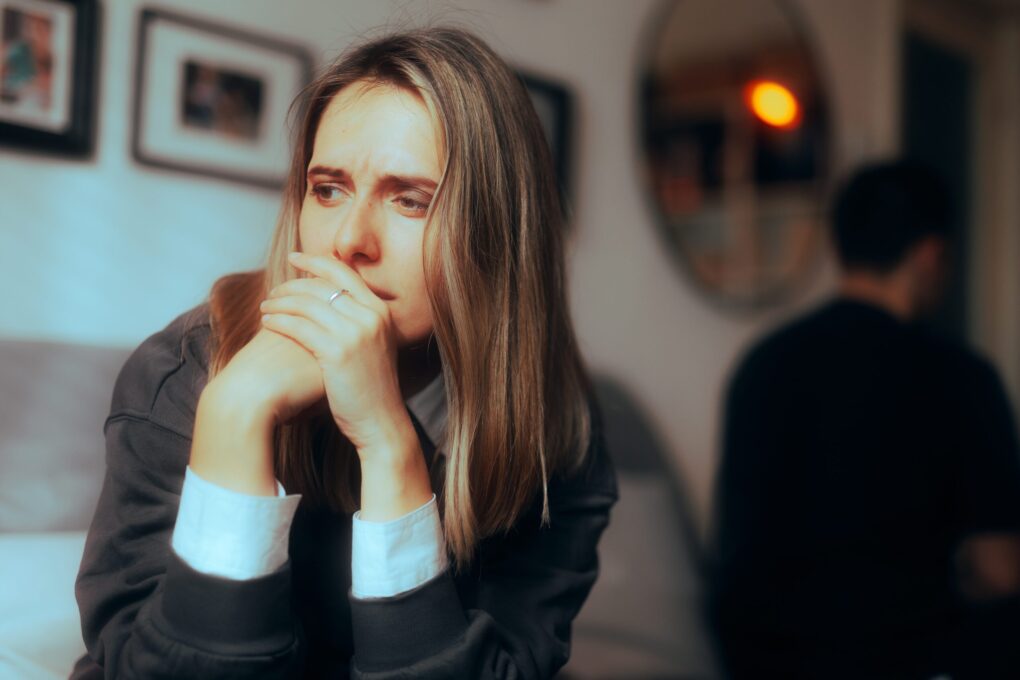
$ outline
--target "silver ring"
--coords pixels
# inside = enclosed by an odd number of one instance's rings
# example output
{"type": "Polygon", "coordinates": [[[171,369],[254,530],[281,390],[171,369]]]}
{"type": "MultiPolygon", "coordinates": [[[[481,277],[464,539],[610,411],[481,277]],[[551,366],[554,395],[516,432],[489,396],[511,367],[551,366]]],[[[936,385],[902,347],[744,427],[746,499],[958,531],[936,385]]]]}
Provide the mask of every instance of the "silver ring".
{"type": "Polygon", "coordinates": [[[329,298],[327,302],[328,306],[332,306],[333,302],[339,297],[343,295],[349,295],[349,289],[343,289],[339,290],[333,292],[329,298]]]}

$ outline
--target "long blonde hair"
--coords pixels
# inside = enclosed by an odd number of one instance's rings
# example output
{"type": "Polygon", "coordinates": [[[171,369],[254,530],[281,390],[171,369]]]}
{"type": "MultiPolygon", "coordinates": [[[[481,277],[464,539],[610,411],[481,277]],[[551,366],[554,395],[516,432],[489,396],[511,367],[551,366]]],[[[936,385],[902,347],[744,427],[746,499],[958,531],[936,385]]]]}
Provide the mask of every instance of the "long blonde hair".
{"type": "MultiPolygon", "coordinates": [[[[448,418],[442,456],[434,456],[432,475],[437,485],[447,545],[458,566],[467,565],[480,538],[509,529],[542,492],[542,522],[549,522],[547,485],[551,475],[575,470],[587,452],[590,434],[589,381],[578,350],[567,306],[563,256],[564,219],[551,158],[537,114],[520,79],[480,38],[460,28],[426,28],[373,39],[349,49],[315,79],[303,93],[290,172],[265,271],[228,275],[214,285],[210,298],[214,345],[210,372],[216,374],[259,329],[258,304],[271,288],[297,275],[286,259],[287,252],[299,249],[297,224],[306,187],[305,175],[321,114],[337,91],[357,81],[398,86],[420,95],[442,134],[446,165],[426,219],[423,263],[446,391],[448,418]]],[[[276,472],[285,485],[312,503],[352,513],[359,505],[360,475],[357,453],[327,415],[280,426],[275,437],[276,472]]]]}

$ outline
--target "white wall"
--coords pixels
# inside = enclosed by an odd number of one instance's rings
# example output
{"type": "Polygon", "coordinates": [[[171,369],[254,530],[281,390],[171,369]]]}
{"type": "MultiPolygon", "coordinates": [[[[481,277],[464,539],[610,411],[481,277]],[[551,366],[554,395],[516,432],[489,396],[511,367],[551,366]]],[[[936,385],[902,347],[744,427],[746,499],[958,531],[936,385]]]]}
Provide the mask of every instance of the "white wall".
{"type": "MultiPolygon", "coordinates": [[[[824,266],[808,291],[783,308],[753,317],[728,316],[699,296],[665,253],[640,183],[636,141],[636,77],[654,0],[466,0],[456,4],[321,0],[301,2],[179,0],[173,7],[212,20],[305,43],[322,59],[332,55],[365,28],[443,16],[477,28],[513,64],[569,82],[577,96],[576,219],[572,249],[572,300],[577,328],[591,365],[621,381],[647,409],[691,492],[702,522],[706,515],[715,460],[718,401],[725,376],[741,347],[766,326],[805,306],[825,292],[832,276],[824,266]]],[[[218,275],[260,264],[279,204],[272,192],[139,166],[132,161],[129,148],[135,29],[140,0],[106,2],[102,36],[98,150],[93,162],[63,161],[0,149],[0,262],[5,313],[0,314],[0,337],[45,338],[97,344],[133,345],[202,298],[218,275]]],[[[831,86],[840,167],[896,146],[897,1],[893,0],[797,0],[831,86]]]]}

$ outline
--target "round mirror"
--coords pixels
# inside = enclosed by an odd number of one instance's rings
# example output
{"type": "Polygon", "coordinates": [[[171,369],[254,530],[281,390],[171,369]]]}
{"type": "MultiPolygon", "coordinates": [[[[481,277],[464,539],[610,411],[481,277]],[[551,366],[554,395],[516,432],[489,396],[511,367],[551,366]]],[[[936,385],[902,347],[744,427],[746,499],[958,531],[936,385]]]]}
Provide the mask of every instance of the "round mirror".
{"type": "Polygon", "coordinates": [[[780,0],[677,0],[665,3],[654,19],[641,90],[641,129],[646,181],[667,243],[684,270],[713,299],[737,309],[756,308],[783,298],[802,283],[820,251],[824,193],[829,171],[829,126],[822,83],[802,28],[787,3],[780,0]]]}

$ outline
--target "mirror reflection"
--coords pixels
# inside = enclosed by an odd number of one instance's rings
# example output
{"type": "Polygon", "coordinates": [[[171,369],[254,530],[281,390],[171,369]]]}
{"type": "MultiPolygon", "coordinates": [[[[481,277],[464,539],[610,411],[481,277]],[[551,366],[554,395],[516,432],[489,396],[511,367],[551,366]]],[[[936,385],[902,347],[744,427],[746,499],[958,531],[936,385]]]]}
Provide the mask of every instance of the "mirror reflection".
{"type": "Polygon", "coordinates": [[[647,182],[665,239],[686,273],[713,299],[740,308],[760,306],[785,295],[801,281],[818,254],[822,190],[828,174],[828,122],[822,85],[806,37],[785,3],[759,0],[681,0],[667,3],[655,24],[657,31],[646,64],[641,102],[647,182]]]}

